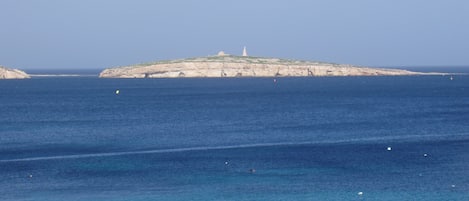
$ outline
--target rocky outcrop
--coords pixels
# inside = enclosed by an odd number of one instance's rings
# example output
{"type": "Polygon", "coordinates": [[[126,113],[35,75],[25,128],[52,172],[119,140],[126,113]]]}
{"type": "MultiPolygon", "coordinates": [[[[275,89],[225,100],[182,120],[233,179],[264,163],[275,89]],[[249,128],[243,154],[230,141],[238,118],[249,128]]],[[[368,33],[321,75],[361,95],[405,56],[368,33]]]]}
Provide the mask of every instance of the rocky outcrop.
{"type": "Polygon", "coordinates": [[[106,69],[100,73],[100,77],[105,78],[168,78],[191,77],[295,77],[318,76],[374,76],[413,75],[424,74],[404,70],[377,68],[359,67],[355,66],[329,63],[290,60],[271,58],[230,56],[214,56],[210,57],[206,57],[157,62],[132,66],[113,68],[106,69]]]}
{"type": "Polygon", "coordinates": [[[11,69],[4,67],[0,66],[0,79],[21,79],[30,78],[30,76],[23,71],[15,69],[11,69]]]}

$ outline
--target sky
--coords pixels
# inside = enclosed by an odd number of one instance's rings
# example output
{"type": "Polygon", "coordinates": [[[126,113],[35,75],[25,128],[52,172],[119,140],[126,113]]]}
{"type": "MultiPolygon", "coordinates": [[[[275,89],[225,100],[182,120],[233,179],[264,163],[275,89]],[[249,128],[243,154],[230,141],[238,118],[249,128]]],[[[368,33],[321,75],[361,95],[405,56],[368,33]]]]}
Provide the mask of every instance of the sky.
{"type": "Polygon", "coordinates": [[[338,63],[377,67],[428,66],[469,66],[469,0],[352,0],[277,0],[236,0],[230,1],[210,0],[37,0],[0,0],[0,65],[21,69],[100,69],[154,61],[213,55],[222,50],[230,54],[241,54],[245,45],[250,56],[274,57],[338,63]]]}

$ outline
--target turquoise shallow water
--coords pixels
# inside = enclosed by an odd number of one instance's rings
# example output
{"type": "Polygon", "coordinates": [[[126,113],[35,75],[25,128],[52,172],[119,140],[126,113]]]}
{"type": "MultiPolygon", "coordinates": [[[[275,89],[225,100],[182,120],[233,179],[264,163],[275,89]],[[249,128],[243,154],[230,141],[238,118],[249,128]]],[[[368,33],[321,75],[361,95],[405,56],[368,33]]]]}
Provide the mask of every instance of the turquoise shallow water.
{"type": "Polygon", "coordinates": [[[90,77],[62,78],[36,78],[29,80],[0,80],[0,200],[244,200],[469,200],[469,156],[466,152],[469,140],[469,77],[460,75],[451,80],[444,76],[321,78],[279,78],[275,84],[271,79],[151,79],[147,80],[105,79],[90,77]]]}

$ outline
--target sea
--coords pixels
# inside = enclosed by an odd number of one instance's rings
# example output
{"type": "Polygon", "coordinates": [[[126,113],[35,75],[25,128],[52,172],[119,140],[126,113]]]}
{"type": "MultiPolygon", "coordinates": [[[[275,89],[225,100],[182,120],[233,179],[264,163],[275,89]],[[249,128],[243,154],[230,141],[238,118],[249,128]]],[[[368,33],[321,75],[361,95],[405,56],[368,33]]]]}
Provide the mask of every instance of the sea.
{"type": "Polygon", "coordinates": [[[409,200],[436,201],[469,200],[469,82],[468,69],[459,68],[453,71],[454,75],[416,76],[273,78],[194,78],[172,79],[100,79],[96,75],[79,72],[77,76],[52,76],[50,72],[24,80],[0,80],[0,201],[272,201],[300,201],[409,200]]]}

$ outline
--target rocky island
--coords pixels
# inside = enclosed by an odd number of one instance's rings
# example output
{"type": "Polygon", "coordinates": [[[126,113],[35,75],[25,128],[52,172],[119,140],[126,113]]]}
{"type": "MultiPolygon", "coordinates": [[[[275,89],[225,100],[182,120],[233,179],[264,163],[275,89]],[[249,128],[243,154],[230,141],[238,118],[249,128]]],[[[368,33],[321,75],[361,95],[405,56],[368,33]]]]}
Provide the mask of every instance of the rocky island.
{"type": "Polygon", "coordinates": [[[30,76],[23,71],[16,69],[12,69],[1,66],[0,67],[0,79],[21,79],[30,78],[30,76]]]}
{"type": "Polygon", "coordinates": [[[331,63],[293,60],[247,56],[245,49],[242,56],[225,55],[224,51],[215,56],[201,57],[157,62],[121,67],[105,69],[100,73],[99,77],[104,78],[171,78],[194,77],[295,77],[318,76],[387,76],[410,75],[420,75],[425,73],[412,72],[405,70],[378,68],[373,68],[331,63]]]}

